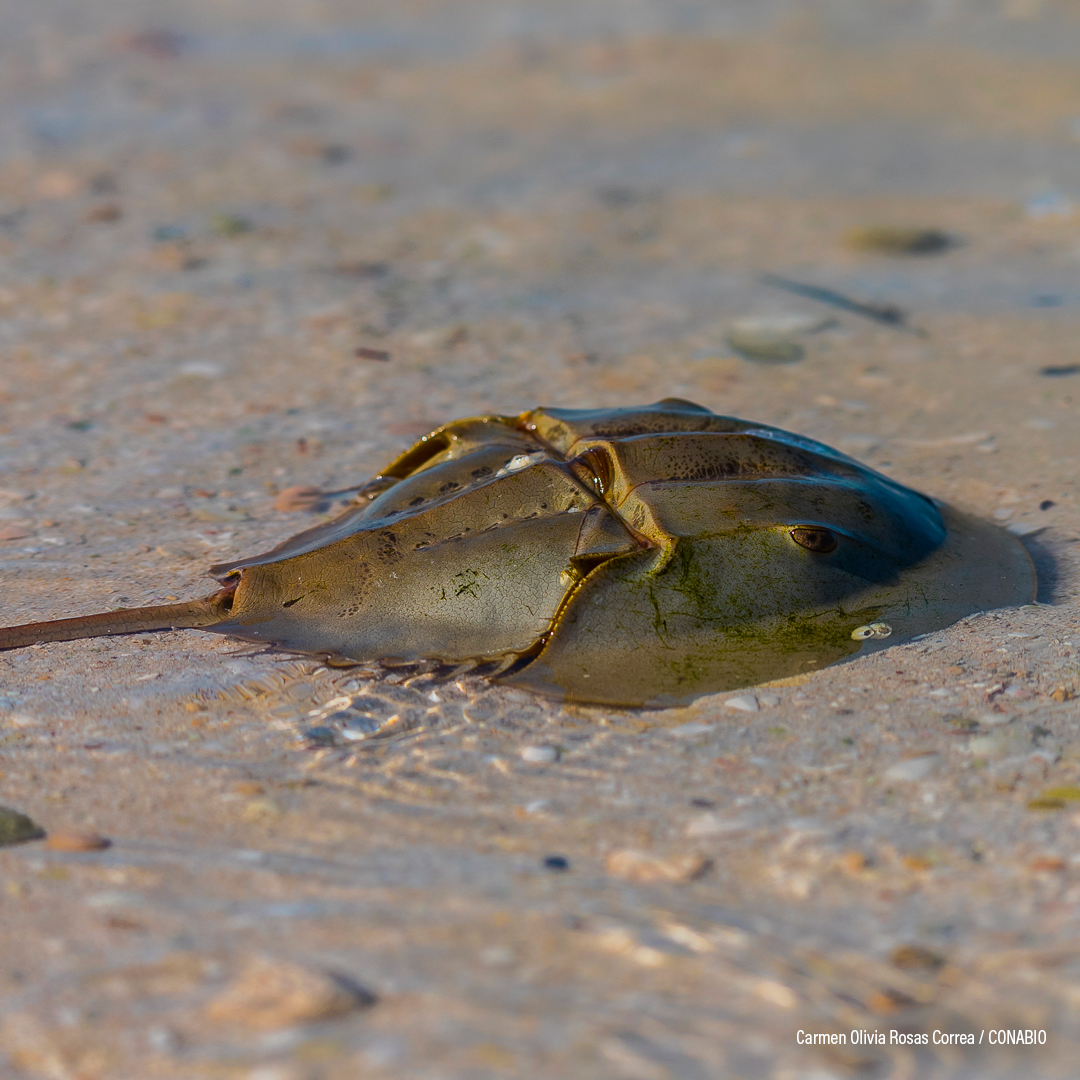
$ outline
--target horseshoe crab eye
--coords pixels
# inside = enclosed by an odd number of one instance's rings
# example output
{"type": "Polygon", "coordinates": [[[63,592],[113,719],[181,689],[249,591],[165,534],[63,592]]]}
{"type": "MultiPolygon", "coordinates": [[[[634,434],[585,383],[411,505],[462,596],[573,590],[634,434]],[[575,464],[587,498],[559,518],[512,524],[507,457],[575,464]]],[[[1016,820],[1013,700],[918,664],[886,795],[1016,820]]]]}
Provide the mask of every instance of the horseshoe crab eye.
{"type": "Polygon", "coordinates": [[[790,534],[795,543],[808,550],[821,554],[827,554],[837,549],[838,540],[835,534],[829,530],[817,527],[797,527],[792,529],[790,534]]]}

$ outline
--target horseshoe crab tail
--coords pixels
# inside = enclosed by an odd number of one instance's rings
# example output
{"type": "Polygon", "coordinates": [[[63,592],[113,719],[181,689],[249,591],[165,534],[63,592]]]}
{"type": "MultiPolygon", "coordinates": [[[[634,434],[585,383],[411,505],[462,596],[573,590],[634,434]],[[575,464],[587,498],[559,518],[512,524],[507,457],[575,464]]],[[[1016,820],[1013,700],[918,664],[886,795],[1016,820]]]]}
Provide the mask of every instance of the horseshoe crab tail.
{"type": "Polygon", "coordinates": [[[133,609],[122,609],[72,618],[0,628],[0,651],[24,647],[40,643],[74,640],[159,630],[208,627],[225,620],[231,608],[236,582],[228,587],[198,600],[133,609]]]}

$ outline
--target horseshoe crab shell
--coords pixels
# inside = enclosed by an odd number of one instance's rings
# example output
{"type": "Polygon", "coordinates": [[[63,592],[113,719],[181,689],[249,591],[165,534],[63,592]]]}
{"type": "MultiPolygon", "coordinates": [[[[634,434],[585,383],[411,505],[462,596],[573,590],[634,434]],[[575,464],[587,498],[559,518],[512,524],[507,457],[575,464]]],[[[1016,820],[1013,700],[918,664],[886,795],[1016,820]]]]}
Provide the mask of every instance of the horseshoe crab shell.
{"type": "Polygon", "coordinates": [[[598,410],[539,409],[514,417],[491,416],[453,422],[428,435],[357,492],[357,504],[335,519],[295,536],[267,553],[211,568],[224,588],[201,601],[0,630],[0,647],[184,625],[343,663],[384,660],[490,665],[491,677],[571,700],[630,705],[665,705],[803,672],[950,624],[971,612],[1031,602],[1036,582],[1029,557],[1011,534],[939,504],[820,443],[778,429],[716,414],[689,402],[669,399],[641,408],[598,410]]]}

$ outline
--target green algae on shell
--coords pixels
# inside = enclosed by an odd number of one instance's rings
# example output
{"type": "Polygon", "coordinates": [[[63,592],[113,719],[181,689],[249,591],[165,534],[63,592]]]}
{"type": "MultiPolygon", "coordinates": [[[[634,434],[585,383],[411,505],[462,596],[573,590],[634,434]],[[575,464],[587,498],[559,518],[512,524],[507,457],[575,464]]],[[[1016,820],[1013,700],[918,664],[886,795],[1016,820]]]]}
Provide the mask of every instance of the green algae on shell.
{"type": "Polygon", "coordinates": [[[973,612],[1031,602],[1036,578],[1025,549],[1005,531],[935,502],[823,444],[773,427],[715,414],[690,402],[671,399],[639,408],[592,410],[537,409],[514,417],[488,416],[452,422],[425,437],[357,491],[357,503],[335,519],[296,535],[267,553],[210,568],[223,588],[200,600],[0,630],[0,647],[185,626],[346,664],[381,660],[402,663],[435,662],[569,700],[627,705],[674,705],[707,694],[797,675],[944,627],[973,612]]]}

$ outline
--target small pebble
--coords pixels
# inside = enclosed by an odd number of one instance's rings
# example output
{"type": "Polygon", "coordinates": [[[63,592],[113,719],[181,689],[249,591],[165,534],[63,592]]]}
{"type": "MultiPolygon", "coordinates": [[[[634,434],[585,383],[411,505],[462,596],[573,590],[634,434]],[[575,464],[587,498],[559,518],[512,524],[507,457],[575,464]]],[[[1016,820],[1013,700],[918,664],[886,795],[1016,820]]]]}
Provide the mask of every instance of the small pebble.
{"type": "Polygon", "coordinates": [[[35,192],[40,198],[51,199],[64,199],[76,194],[80,186],[79,181],[76,176],[68,172],[60,170],[53,170],[44,173],[39,177],[35,186],[35,192]]]}
{"type": "Polygon", "coordinates": [[[1017,738],[1013,729],[1004,728],[986,735],[978,735],[970,739],[967,743],[965,749],[973,757],[978,758],[999,759],[1009,756],[1015,752],[1023,752],[1022,740],[1017,738]]]}
{"type": "Polygon", "coordinates": [[[219,995],[208,1003],[204,1013],[211,1021],[232,1023],[251,1028],[267,1030],[332,1019],[374,1004],[376,1000],[373,994],[346,977],[320,969],[265,957],[253,957],[219,995]]]}
{"type": "Polygon", "coordinates": [[[747,827],[741,820],[725,818],[711,811],[700,815],[689,821],[685,829],[685,834],[689,839],[721,835],[741,831],[747,827]]]}
{"type": "Polygon", "coordinates": [[[350,695],[341,694],[329,700],[312,711],[312,715],[320,713],[326,716],[335,715],[341,715],[352,708],[353,703],[353,699],[350,695]]]}
{"type": "Polygon", "coordinates": [[[513,964],[515,957],[513,951],[503,946],[492,946],[481,950],[479,954],[480,961],[487,966],[499,967],[513,964]]]}
{"type": "Polygon", "coordinates": [[[940,756],[936,754],[926,754],[906,760],[893,766],[884,773],[884,780],[901,781],[918,781],[927,777],[937,766],[940,756]]]}
{"type": "Polygon", "coordinates": [[[122,216],[122,211],[120,205],[113,203],[103,203],[90,208],[85,214],[83,220],[88,223],[110,223],[119,220],[122,216]]]}
{"type": "Polygon", "coordinates": [[[180,1034],[165,1026],[155,1026],[147,1029],[146,1036],[147,1043],[151,1049],[164,1054],[175,1054],[183,1047],[183,1040],[180,1034]]]}
{"type": "Polygon", "coordinates": [[[221,366],[212,362],[195,360],[183,364],[177,369],[179,375],[183,376],[212,379],[220,377],[223,373],[221,366]]]}
{"type": "Polygon", "coordinates": [[[566,857],[559,855],[548,855],[542,861],[543,867],[554,872],[564,872],[570,870],[570,865],[569,861],[566,857]]]}
{"type": "Polygon", "coordinates": [[[1065,809],[1067,805],[1065,800],[1051,796],[1042,795],[1028,800],[1026,804],[1027,809],[1041,811],[1052,811],[1065,809]]]}
{"type": "Polygon", "coordinates": [[[527,746],[522,749],[520,753],[523,760],[530,763],[552,763],[557,761],[560,755],[558,749],[553,746],[545,745],[543,746],[527,746]]]}
{"type": "Polygon", "coordinates": [[[831,321],[797,315],[742,319],[732,323],[727,329],[724,338],[726,344],[743,358],[754,362],[772,364],[786,364],[798,362],[805,357],[805,348],[797,339],[797,335],[811,333],[823,328],[831,321]]]}
{"type": "Polygon", "coordinates": [[[281,722],[290,722],[302,719],[302,710],[295,705],[291,704],[282,704],[280,705],[273,705],[265,709],[265,715],[270,719],[281,722]]]}
{"type": "Polygon", "coordinates": [[[212,215],[209,222],[211,230],[219,235],[228,237],[235,236],[252,231],[254,225],[247,219],[233,215],[220,213],[212,215]]]}
{"type": "Polygon", "coordinates": [[[263,797],[253,799],[246,804],[241,815],[243,821],[250,824],[255,824],[269,822],[281,816],[283,809],[281,805],[272,799],[263,797]]]}
{"type": "Polygon", "coordinates": [[[1065,785],[1046,789],[1041,793],[1042,797],[1061,800],[1063,802],[1080,802],[1080,787],[1073,785],[1065,785]]]}
{"type": "Polygon", "coordinates": [[[173,224],[164,224],[154,227],[151,232],[151,236],[154,241],[160,243],[182,240],[186,238],[186,230],[181,226],[173,224]]]}
{"type": "Polygon", "coordinates": [[[903,944],[896,947],[891,954],[891,959],[894,966],[906,970],[921,970],[934,971],[942,967],[946,959],[941,955],[920,945],[903,944]]]}
{"type": "Polygon", "coordinates": [[[740,695],[727,699],[724,703],[725,707],[735,710],[750,712],[757,712],[759,708],[758,698],[753,695],[740,695]]]}
{"type": "Polygon", "coordinates": [[[1060,192],[1055,190],[1048,190],[1030,198],[1025,207],[1026,212],[1029,217],[1036,220],[1043,220],[1049,218],[1066,218],[1071,216],[1074,210],[1073,203],[1064,195],[1060,192]]]}
{"type": "Polygon", "coordinates": [[[335,744],[337,732],[332,728],[321,726],[318,726],[304,729],[300,734],[300,738],[308,744],[321,745],[329,746],[335,744]]]}
{"type": "Polygon", "coordinates": [[[932,228],[904,226],[869,226],[850,230],[845,237],[847,244],[855,249],[895,255],[931,254],[943,251],[954,245],[955,241],[948,233],[932,228]]]}
{"type": "Polygon", "coordinates": [[[797,1007],[799,1003],[799,997],[791,988],[775,980],[759,978],[752,985],[755,995],[767,1002],[780,1008],[791,1010],[797,1007]]]}
{"type": "Polygon", "coordinates": [[[96,910],[112,910],[124,908],[136,908],[145,906],[147,900],[142,894],[121,890],[108,890],[87,895],[83,901],[84,905],[96,910]]]}
{"type": "Polygon", "coordinates": [[[464,718],[470,722],[481,723],[490,720],[500,711],[493,702],[477,701],[465,705],[462,710],[464,718]]]}
{"type": "Polygon", "coordinates": [[[631,849],[624,849],[610,854],[605,861],[605,869],[610,874],[633,883],[643,883],[665,882],[684,883],[702,877],[711,866],[711,861],[699,854],[691,853],[676,855],[664,858],[631,849]]]}
{"type": "Polygon", "coordinates": [[[92,831],[72,830],[50,832],[43,846],[48,850],[64,852],[83,852],[104,850],[111,846],[110,840],[92,831]]]}
{"type": "Polygon", "coordinates": [[[1030,521],[1018,521],[1007,526],[1007,531],[1018,537],[1028,536],[1042,531],[1046,526],[1030,521]]]}
{"type": "Polygon", "coordinates": [[[871,866],[871,862],[863,852],[855,850],[849,850],[841,855],[838,859],[838,864],[843,871],[853,876],[861,874],[871,866]]]}
{"type": "Polygon", "coordinates": [[[274,500],[273,507],[276,511],[285,512],[314,511],[325,502],[326,496],[319,488],[310,486],[292,486],[281,491],[274,500]]]}
{"type": "Polygon", "coordinates": [[[299,157],[316,159],[327,165],[339,165],[351,159],[353,153],[349,146],[338,143],[326,143],[311,136],[301,136],[291,140],[288,144],[289,151],[299,157]]]}
{"type": "Polygon", "coordinates": [[[387,362],[391,359],[391,355],[388,351],[376,349],[368,347],[359,347],[354,350],[354,355],[359,359],[364,359],[382,362],[387,362]]]}
{"type": "Polygon", "coordinates": [[[175,59],[180,56],[185,49],[188,39],[180,33],[163,28],[122,33],[116,40],[119,48],[157,60],[175,59]]]}
{"type": "Polygon", "coordinates": [[[1035,872],[1063,872],[1066,868],[1066,862],[1062,858],[1055,856],[1040,856],[1033,860],[1030,865],[1030,869],[1035,872]]]}
{"type": "Polygon", "coordinates": [[[689,737],[707,733],[714,730],[714,725],[708,723],[696,722],[690,722],[671,729],[671,735],[678,737],[689,737]]]}
{"type": "Polygon", "coordinates": [[[383,278],[390,272],[390,265],[384,262],[358,261],[346,261],[338,262],[333,268],[335,273],[362,278],[383,278]]]}
{"type": "Polygon", "coordinates": [[[45,837],[45,831],[29,817],[11,808],[0,806],[0,847],[19,844],[45,837]]]}

